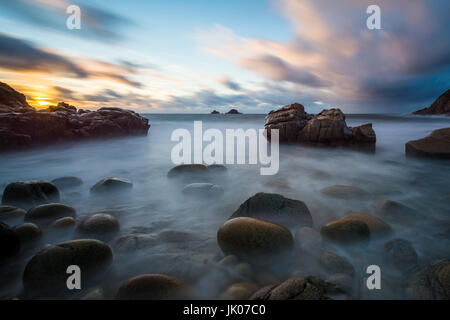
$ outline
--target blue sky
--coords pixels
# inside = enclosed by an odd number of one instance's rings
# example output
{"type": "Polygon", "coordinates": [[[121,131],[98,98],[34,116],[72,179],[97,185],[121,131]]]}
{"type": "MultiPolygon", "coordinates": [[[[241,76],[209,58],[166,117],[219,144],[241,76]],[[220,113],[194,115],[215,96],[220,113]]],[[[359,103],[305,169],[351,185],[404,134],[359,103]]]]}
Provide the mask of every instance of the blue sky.
{"type": "Polygon", "coordinates": [[[327,1],[323,0],[261,0],[231,1],[179,0],[159,1],[117,0],[79,1],[53,0],[0,0],[0,79],[26,94],[33,106],[44,106],[64,100],[79,107],[95,109],[104,106],[124,107],[144,112],[182,112],[199,113],[236,108],[248,113],[265,113],[286,104],[297,102],[303,103],[309,112],[318,112],[323,108],[338,107],[349,113],[405,113],[427,106],[450,86],[450,80],[449,2],[436,0],[380,1],[382,30],[366,29],[366,7],[374,1],[358,0],[327,1]],[[66,25],[66,7],[76,3],[81,9],[82,30],[67,30],[66,25]]]}

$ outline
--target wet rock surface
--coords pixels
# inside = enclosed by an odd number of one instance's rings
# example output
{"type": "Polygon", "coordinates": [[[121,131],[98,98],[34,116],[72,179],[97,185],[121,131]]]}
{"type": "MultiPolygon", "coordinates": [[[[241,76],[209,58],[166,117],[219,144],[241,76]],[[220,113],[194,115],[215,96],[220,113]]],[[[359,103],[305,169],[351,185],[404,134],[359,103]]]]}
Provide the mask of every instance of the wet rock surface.
{"type": "Polygon", "coordinates": [[[370,240],[370,230],[368,226],[365,222],[359,220],[344,218],[331,222],[325,225],[321,228],[321,233],[324,238],[332,242],[339,244],[348,246],[359,245],[367,245],[370,240]]]}
{"type": "Polygon", "coordinates": [[[116,193],[125,191],[129,191],[133,187],[133,183],[130,180],[121,178],[113,177],[110,177],[99,180],[90,190],[90,192],[95,195],[109,195],[112,193],[116,193]]]}
{"type": "Polygon", "coordinates": [[[16,221],[23,220],[24,217],[26,213],[26,211],[22,209],[12,206],[0,206],[0,221],[4,221],[7,222],[11,220],[16,221]]]}
{"type": "Polygon", "coordinates": [[[245,217],[239,217],[227,221],[218,229],[217,237],[219,246],[226,255],[233,254],[243,261],[247,261],[258,264],[267,264],[273,262],[278,258],[291,251],[293,244],[293,238],[289,230],[280,225],[257,219],[245,217]]]}
{"type": "Polygon", "coordinates": [[[309,276],[304,278],[292,278],[285,281],[280,284],[264,287],[256,292],[251,298],[251,300],[328,300],[338,298],[346,298],[342,290],[336,285],[313,276],[309,276]]]}
{"type": "Polygon", "coordinates": [[[98,237],[105,240],[110,238],[114,236],[120,229],[120,225],[117,219],[111,215],[106,213],[97,213],[87,217],[81,221],[77,228],[77,230],[80,234],[91,237],[98,237]]]}
{"type": "Polygon", "coordinates": [[[14,227],[14,231],[21,241],[23,243],[27,243],[38,240],[42,237],[42,232],[40,228],[36,225],[32,223],[25,223],[14,227]]]}
{"type": "Polygon", "coordinates": [[[70,217],[75,218],[76,216],[76,212],[74,208],[58,203],[52,203],[50,204],[39,205],[29,210],[25,216],[25,221],[28,222],[41,223],[41,224],[56,220],[62,218],[66,217],[70,217]]]}
{"type": "Polygon", "coordinates": [[[399,271],[406,274],[417,271],[418,267],[418,256],[416,251],[413,246],[411,241],[403,239],[397,238],[384,243],[384,258],[389,264],[393,266],[399,271]]]}

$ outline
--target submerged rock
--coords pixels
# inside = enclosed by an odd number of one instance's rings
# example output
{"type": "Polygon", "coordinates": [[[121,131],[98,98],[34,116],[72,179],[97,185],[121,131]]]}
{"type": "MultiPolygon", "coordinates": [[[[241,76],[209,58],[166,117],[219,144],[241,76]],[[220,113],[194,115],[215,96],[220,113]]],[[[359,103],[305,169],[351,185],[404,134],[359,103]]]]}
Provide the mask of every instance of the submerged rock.
{"type": "Polygon", "coordinates": [[[412,114],[421,115],[450,115],[450,89],[449,89],[433,102],[430,107],[416,111],[412,114]]]}
{"type": "Polygon", "coordinates": [[[120,300],[167,300],[187,298],[188,290],[187,286],[179,279],[167,275],[159,274],[145,274],[132,278],[120,286],[116,294],[115,299],[120,300]]]}
{"type": "Polygon", "coordinates": [[[283,225],[288,228],[304,226],[312,227],[312,217],[307,206],[301,201],[286,198],[278,194],[262,193],[258,193],[245,201],[230,217],[230,219],[241,217],[250,217],[265,220],[283,225]]]}
{"type": "Polygon", "coordinates": [[[35,241],[41,238],[42,236],[42,232],[40,228],[35,224],[31,223],[25,223],[14,227],[14,229],[13,229],[16,234],[20,239],[22,243],[25,243],[35,241]]]}
{"type": "Polygon", "coordinates": [[[336,298],[345,298],[344,291],[336,285],[313,276],[310,276],[302,278],[291,278],[277,285],[272,285],[264,287],[257,291],[251,298],[251,300],[328,300],[336,298]]]}
{"type": "Polygon", "coordinates": [[[103,195],[120,192],[126,191],[130,190],[133,186],[133,184],[130,180],[121,178],[111,177],[106,178],[102,179],[95,184],[90,190],[91,194],[103,195]]]}
{"type": "Polygon", "coordinates": [[[193,183],[188,185],[183,188],[182,192],[186,195],[201,197],[212,197],[214,198],[223,195],[224,191],[222,187],[221,186],[209,183],[193,183]]]}
{"type": "Polygon", "coordinates": [[[43,224],[60,218],[69,217],[76,218],[76,212],[74,208],[58,203],[52,203],[50,204],[38,205],[29,210],[25,216],[25,222],[33,222],[43,224]]]}
{"type": "Polygon", "coordinates": [[[45,110],[37,110],[27,104],[25,96],[0,81],[0,116],[0,151],[52,143],[99,138],[114,137],[130,135],[146,135],[149,129],[148,119],[140,116],[135,112],[118,108],[101,108],[95,111],[78,110],[74,107],[62,102],[45,110]],[[3,132],[7,133],[7,138],[3,139],[3,132]]]}
{"type": "Polygon", "coordinates": [[[405,146],[405,152],[407,156],[450,159],[450,128],[442,128],[434,131],[426,137],[421,139],[407,142],[405,146]]]}
{"type": "Polygon", "coordinates": [[[421,300],[450,300],[450,259],[442,260],[432,263],[431,265],[420,271],[409,281],[409,285],[406,290],[406,292],[409,298],[421,300]]]}
{"type": "Polygon", "coordinates": [[[269,139],[271,138],[271,129],[278,129],[280,142],[293,142],[320,145],[342,146],[345,145],[374,145],[376,141],[376,136],[371,124],[367,124],[357,127],[347,127],[344,115],[340,109],[336,109],[324,110],[316,115],[307,114],[304,110],[303,105],[295,103],[283,107],[276,111],[272,111],[266,116],[265,127],[269,139]]]}
{"type": "Polygon", "coordinates": [[[407,206],[401,203],[394,201],[388,200],[384,200],[377,203],[375,210],[376,215],[385,220],[393,223],[402,224],[413,224],[420,223],[426,219],[424,215],[414,209],[407,206]]]}
{"type": "Polygon", "coordinates": [[[60,198],[59,191],[56,186],[49,182],[37,180],[25,181],[15,182],[8,184],[3,193],[2,200],[2,204],[22,207],[27,209],[36,205],[53,202],[58,202],[60,198]]]}
{"type": "Polygon", "coordinates": [[[120,225],[117,219],[111,215],[106,213],[96,213],[82,220],[78,226],[77,231],[82,234],[95,237],[100,237],[103,239],[108,239],[117,233],[120,229],[120,225]]]}
{"type": "Polygon", "coordinates": [[[209,170],[205,165],[201,164],[181,164],[183,165],[178,165],[172,168],[168,173],[168,178],[177,178],[181,179],[185,181],[194,182],[199,182],[209,179],[209,170]]]}
{"type": "Polygon", "coordinates": [[[410,273],[417,270],[418,266],[418,256],[411,242],[412,241],[397,238],[385,243],[384,246],[384,258],[390,265],[395,267],[399,271],[403,273],[410,273]]]}
{"type": "Polygon", "coordinates": [[[329,251],[325,251],[320,255],[319,262],[322,267],[329,272],[334,273],[341,273],[351,275],[355,274],[355,270],[353,266],[347,259],[329,251]]]}
{"type": "Polygon", "coordinates": [[[66,189],[75,187],[79,186],[83,184],[83,182],[80,178],[71,176],[66,176],[68,177],[62,177],[52,180],[52,183],[56,186],[61,189],[66,189]]]}
{"type": "Polygon", "coordinates": [[[51,227],[58,229],[64,229],[74,227],[76,224],[76,220],[72,217],[62,217],[64,218],[60,218],[51,223],[51,227]]]}
{"type": "Polygon", "coordinates": [[[6,206],[0,206],[0,221],[4,221],[7,222],[10,220],[18,220],[23,219],[26,213],[26,211],[22,209],[13,206],[9,206],[5,205],[6,206]]]}
{"type": "Polygon", "coordinates": [[[226,221],[219,229],[217,235],[218,243],[225,255],[236,255],[240,260],[258,264],[269,264],[285,254],[291,251],[293,244],[293,238],[289,230],[280,225],[257,219],[246,217],[241,217],[226,221]]]}
{"type": "Polygon", "coordinates": [[[322,241],[321,236],[319,232],[309,227],[302,227],[296,231],[295,236],[295,246],[298,251],[305,253],[315,256],[319,254],[321,249],[322,241]]]}
{"type": "Polygon", "coordinates": [[[0,221],[0,262],[4,261],[19,252],[21,245],[20,239],[13,229],[6,224],[0,221]]]}
{"type": "Polygon", "coordinates": [[[335,185],[324,188],[320,191],[325,195],[336,198],[349,199],[355,198],[356,199],[367,196],[367,192],[361,188],[353,186],[339,185],[335,185]]]}
{"type": "Polygon", "coordinates": [[[42,294],[55,295],[61,293],[70,293],[66,286],[66,282],[68,277],[67,270],[68,266],[73,265],[79,266],[81,270],[81,283],[85,285],[94,276],[107,269],[112,261],[112,250],[104,243],[97,240],[84,240],[74,240],[60,243],[47,247],[33,256],[26,266],[23,275],[23,281],[24,289],[30,294],[42,294]]]}
{"type": "Polygon", "coordinates": [[[370,239],[370,230],[368,226],[365,222],[359,220],[346,218],[343,218],[338,220],[331,222],[325,225],[321,228],[321,232],[322,236],[328,240],[339,244],[351,246],[354,245],[367,245],[370,239]]]}

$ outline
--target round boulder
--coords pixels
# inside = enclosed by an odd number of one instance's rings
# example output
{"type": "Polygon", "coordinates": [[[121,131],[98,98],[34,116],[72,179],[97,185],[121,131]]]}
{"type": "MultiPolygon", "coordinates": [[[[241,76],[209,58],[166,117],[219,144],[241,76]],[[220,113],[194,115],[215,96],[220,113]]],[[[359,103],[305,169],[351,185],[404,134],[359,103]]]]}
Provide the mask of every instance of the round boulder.
{"type": "Polygon", "coordinates": [[[226,221],[219,229],[217,235],[218,243],[223,252],[227,255],[233,254],[237,256],[240,260],[258,264],[269,264],[284,254],[291,251],[293,244],[293,238],[289,230],[280,225],[266,221],[247,217],[241,217],[226,221]]]}
{"type": "Polygon", "coordinates": [[[16,233],[6,224],[0,221],[0,262],[10,257],[19,252],[21,245],[20,239],[16,233]]]}
{"type": "Polygon", "coordinates": [[[100,241],[83,239],[84,240],[74,240],[60,243],[47,247],[33,256],[26,266],[23,275],[23,284],[26,291],[30,293],[38,293],[55,294],[63,292],[70,293],[66,286],[66,282],[68,277],[67,268],[72,265],[78,266],[81,270],[81,283],[85,285],[91,277],[101,272],[106,270],[111,263],[113,258],[111,249],[104,243],[100,241]]]}
{"type": "Polygon", "coordinates": [[[74,208],[58,203],[52,203],[50,204],[45,204],[36,206],[29,210],[25,216],[25,221],[30,222],[43,224],[60,218],[69,217],[76,218],[76,212],[74,208]]]}
{"type": "Polygon", "coordinates": [[[344,218],[339,220],[333,221],[325,225],[321,229],[321,233],[324,238],[330,241],[343,245],[367,245],[370,239],[370,230],[368,226],[365,222],[357,220],[344,218]]]}
{"type": "Polygon", "coordinates": [[[342,185],[334,185],[325,188],[321,190],[322,193],[327,196],[336,198],[345,199],[351,199],[363,197],[367,196],[367,192],[359,187],[342,185]]]}
{"type": "Polygon", "coordinates": [[[288,228],[304,226],[312,227],[312,217],[308,208],[304,202],[286,198],[278,194],[262,193],[258,193],[245,201],[230,217],[230,219],[241,217],[248,217],[260,219],[280,224],[288,228]]]}
{"type": "Polygon", "coordinates": [[[366,223],[370,230],[371,237],[375,238],[379,238],[387,236],[392,234],[392,228],[385,222],[379,218],[362,213],[347,213],[343,219],[347,219],[356,221],[360,221],[366,223]]]}
{"type": "Polygon", "coordinates": [[[121,285],[116,294],[115,299],[120,300],[167,300],[185,298],[187,293],[187,286],[179,279],[167,275],[157,274],[145,274],[132,278],[121,285]]]}
{"type": "Polygon", "coordinates": [[[26,181],[16,182],[8,184],[3,193],[2,200],[2,204],[22,207],[27,209],[36,205],[53,202],[58,202],[60,198],[59,192],[56,186],[49,182],[36,180],[26,181]]]}
{"type": "Polygon", "coordinates": [[[126,179],[119,178],[113,177],[109,177],[103,179],[99,181],[93,186],[91,187],[90,192],[93,194],[104,195],[109,193],[113,193],[127,191],[132,189],[133,185],[133,184],[130,180],[126,179]]]}
{"type": "Polygon", "coordinates": [[[61,189],[66,189],[75,187],[79,186],[83,184],[83,182],[80,178],[72,176],[65,176],[67,177],[62,177],[52,180],[52,183],[56,186],[61,189]]]}
{"type": "Polygon", "coordinates": [[[64,218],[60,218],[51,223],[51,227],[58,229],[62,229],[74,227],[76,224],[76,220],[72,217],[62,217],[64,218]]]}
{"type": "Polygon", "coordinates": [[[42,236],[42,232],[40,228],[36,225],[32,223],[25,223],[14,227],[14,229],[13,229],[16,234],[20,239],[22,243],[26,243],[29,242],[34,241],[41,238],[42,236]]]}
{"type": "Polygon", "coordinates": [[[79,225],[77,229],[78,232],[85,235],[92,236],[100,237],[103,239],[108,239],[118,232],[120,229],[120,225],[117,219],[111,215],[106,213],[96,213],[82,220],[79,225]]]}

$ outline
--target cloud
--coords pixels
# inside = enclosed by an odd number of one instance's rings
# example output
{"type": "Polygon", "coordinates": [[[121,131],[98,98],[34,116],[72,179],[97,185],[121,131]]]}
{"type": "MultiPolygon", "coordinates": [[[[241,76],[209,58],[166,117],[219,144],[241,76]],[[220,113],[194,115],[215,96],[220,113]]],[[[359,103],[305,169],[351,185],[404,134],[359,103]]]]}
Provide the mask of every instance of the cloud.
{"type": "Polygon", "coordinates": [[[65,57],[64,55],[48,51],[42,48],[37,47],[32,43],[28,41],[16,38],[0,33],[0,68],[16,71],[35,72],[67,76],[77,78],[104,79],[137,88],[141,88],[143,84],[128,77],[137,72],[133,69],[110,63],[87,59],[80,59],[65,57]]]}
{"type": "Polygon", "coordinates": [[[223,76],[219,79],[219,83],[220,83],[229,89],[233,90],[234,91],[241,91],[242,89],[241,85],[238,83],[232,80],[227,76],[223,76]]]}
{"type": "Polygon", "coordinates": [[[60,72],[71,73],[78,77],[83,78],[87,77],[88,73],[65,57],[52,53],[48,52],[36,47],[31,43],[27,41],[11,37],[0,33],[0,67],[5,69],[26,71],[30,70],[37,71],[46,71],[51,70],[54,72],[60,72]]]}
{"type": "Polygon", "coordinates": [[[55,31],[65,32],[71,35],[89,38],[106,42],[116,41],[124,37],[118,30],[120,26],[133,24],[130,20],[94,6],[85,4],[81,4],[76,1],[54,0],[0,0],[0,6],[2,10],[10,15],[15,16],[31,25],[41,28],[46,28],[55,31]],[[66,28],[66,20],[69,15],[65,12],[68,6],[76,4],[81,8],[82,26],[80,30],[70,30],[66,28]]]}
{"type": "MultiPolygon", "coordinates": [[[[450,2],[436,0],[380,1],[382,24],[382,30],[368,30],[366,26],[366,8],[373,2],[368,0],[346,0],[338,1],[316,0],[280,0],[276,2],[279,10],[291,23],[293,34],[289,42],[244,37],[240,36],[230,29],[222,26],[215,26],[209,31],[203,32],[198,36],[198,40],[207,52],[230,60],[240,67],[280,86],[285,86],[289,92],[312,101],[322,101],[327,105],[337,104],[360,111],[369,108],[385,108],[392,112],[392,105],[399,111],[406,110],[414,110],[415,105],[430,102],[450,87],[450,42],[448,36],[450,29],[450,21],[447,16],[450,9],[450,2]]],[[[268,93],[265,101],[273,101],[268,93]]]]}

